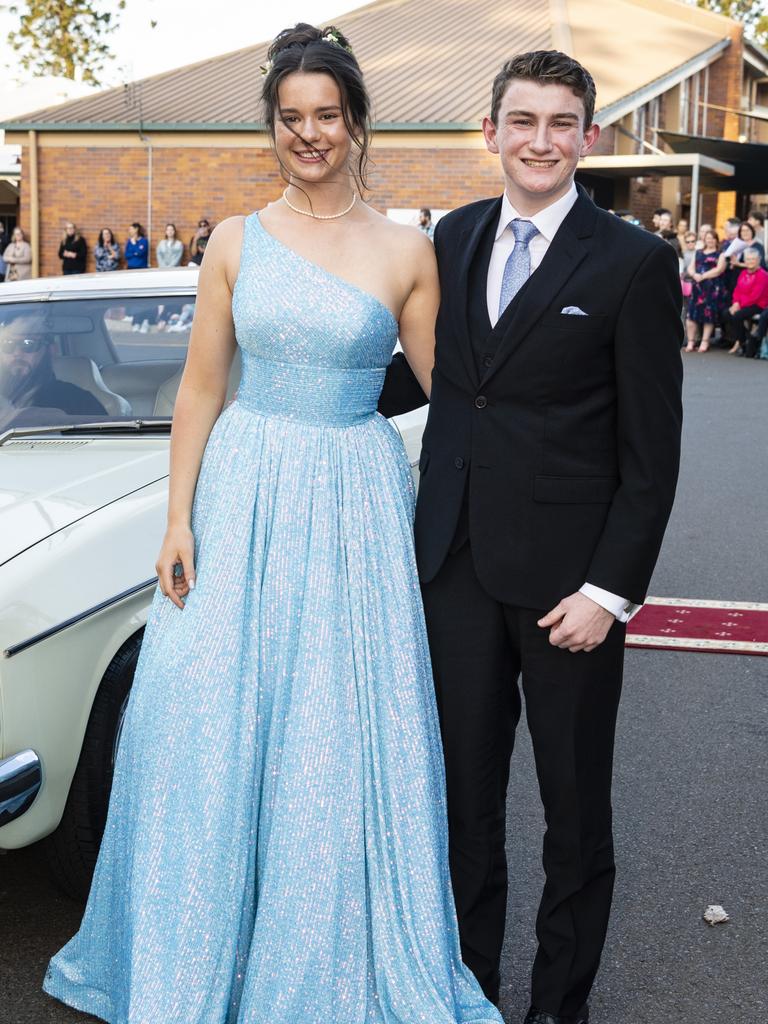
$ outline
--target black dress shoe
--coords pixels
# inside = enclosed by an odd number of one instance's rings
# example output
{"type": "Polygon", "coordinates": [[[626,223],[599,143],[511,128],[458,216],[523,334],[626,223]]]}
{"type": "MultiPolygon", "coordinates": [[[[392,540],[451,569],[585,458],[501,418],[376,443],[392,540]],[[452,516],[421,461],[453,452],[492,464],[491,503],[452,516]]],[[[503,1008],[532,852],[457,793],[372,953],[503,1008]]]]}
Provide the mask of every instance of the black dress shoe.
{"type": "Polygon", "coordinates": [[[589,1016],[589,1011],[587,1006],[575,1017],[569,1017],[555,1016],[548,1013],[531,1008],[528,1013],[523,1024],[588,1024],[589,1016]]]}

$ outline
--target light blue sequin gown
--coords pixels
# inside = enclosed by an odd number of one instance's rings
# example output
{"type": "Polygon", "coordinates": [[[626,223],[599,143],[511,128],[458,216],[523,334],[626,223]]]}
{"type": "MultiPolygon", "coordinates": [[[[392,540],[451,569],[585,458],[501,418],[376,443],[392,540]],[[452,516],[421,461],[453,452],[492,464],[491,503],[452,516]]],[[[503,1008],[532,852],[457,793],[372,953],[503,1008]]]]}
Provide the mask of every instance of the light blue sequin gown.
{"type": "Polygon", "coordinates": [[[449,876],[442,751],[412,543],[413,488],[402,441],[375,407],[398,333],[394,317],[379,301],[280,244],[253,215],[247,218],[233,313],[244,369],[237,399],[218,418],[206,448],[193,507],[198,581],[182,612],[158,593],[147,630],[119,749],[108,820],[88,905],[79,932],[52,960],[43,986],[53,997],[117,1024],[502,1024],[461,959],[449,876]]]}

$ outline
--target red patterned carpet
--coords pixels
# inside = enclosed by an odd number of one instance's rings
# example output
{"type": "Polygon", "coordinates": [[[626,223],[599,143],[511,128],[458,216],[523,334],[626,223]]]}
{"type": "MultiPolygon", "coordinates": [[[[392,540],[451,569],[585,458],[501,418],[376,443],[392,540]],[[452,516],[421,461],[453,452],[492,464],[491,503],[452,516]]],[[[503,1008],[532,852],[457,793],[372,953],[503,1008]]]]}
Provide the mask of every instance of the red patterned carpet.
{"type": "Polygon", "coordinates": [[[626,641],[627,646],[683,650],[716,653],[768,655],[768,604],[674,598],[648,597],[643,608],[629,622],[626,641]]]}

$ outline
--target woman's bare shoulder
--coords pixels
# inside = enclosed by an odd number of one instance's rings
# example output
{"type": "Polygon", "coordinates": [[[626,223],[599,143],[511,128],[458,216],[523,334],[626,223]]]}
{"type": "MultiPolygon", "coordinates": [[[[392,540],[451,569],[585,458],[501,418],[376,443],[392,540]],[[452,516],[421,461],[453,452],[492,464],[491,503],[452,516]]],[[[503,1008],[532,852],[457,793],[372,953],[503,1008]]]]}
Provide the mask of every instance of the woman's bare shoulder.
{"type": "Polygon", "coordinates": [[[216,225],[211,233],[208,245],[216,244],[217,245],[227,244],[238,239],[242,239],[246,219],[246,215],[234,215],[224,219],[216,225]]]}
{"type": "Polygon", "coordinates": [[[236,215],[224,219],[216,225],[212,231],[206,247],[203,267],[207,270],[212,270],[216,267],[223,272],[228,284],[232,287],[238,275],[246,215],[236,215]]]}

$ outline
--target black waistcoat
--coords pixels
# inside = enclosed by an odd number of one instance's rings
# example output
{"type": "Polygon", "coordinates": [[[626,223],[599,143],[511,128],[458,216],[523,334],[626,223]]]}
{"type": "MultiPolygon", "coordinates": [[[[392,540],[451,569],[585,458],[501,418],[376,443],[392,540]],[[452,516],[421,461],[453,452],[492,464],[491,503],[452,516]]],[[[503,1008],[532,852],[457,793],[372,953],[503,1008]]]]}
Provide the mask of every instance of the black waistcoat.
{"type": "MultiPolygon", "coordinates": [[[[507,325],[514,313],[518,297],[527,287],[523,286],[493,327],[489,318],[487,300],[487,276],[498,224],[498,219],[494,217],[483,233],[469,268],[467,320],[478,380],[482,379],[495,358],[500,343],[505,333],[507,325]]],[[[468,474],[456,530],[450,551],[455,553],[469,538],[468,474]]]]}
{"type": "MultiPolygon", "coordinates": [[[[490,366],[497,349],[500,335],[493,331],[488,313],[487,300],[487,273],[496,233],[497,221],[495,217],[484,232],[470,265],[468,279],[468,297],[467,320],[478,379],[482,378],[486,370],[490,366]]],[[[452,553],[460,549],[469,538],[468,485],[468,473],[461,508],[453,541],[450,548],[452,553]]]]}
{"type": "Polygon", "coordinates": [[[487,306],[487,273],[495,238],[497,223],[495,217],[484,232],[476,251],[470,267],[468,285],[468,305],[467,314],[470,337],[479,379],[483,376],[492,361],[498,346],[498,337],[494,337],[487,306]]]}
{"type": "Polygon", "coordinates": [[[471,343],[479,379],[481,380],[495,358],[499,345],[514,314],[519,298],[527,288],[527,282],[513,298],[493,328],[488,314],[487,295],[487,275],[493,248],[498,221],[494,218],[484,231],[470,266],[468,278],[468,298],[467,317],[471,343]]]}

